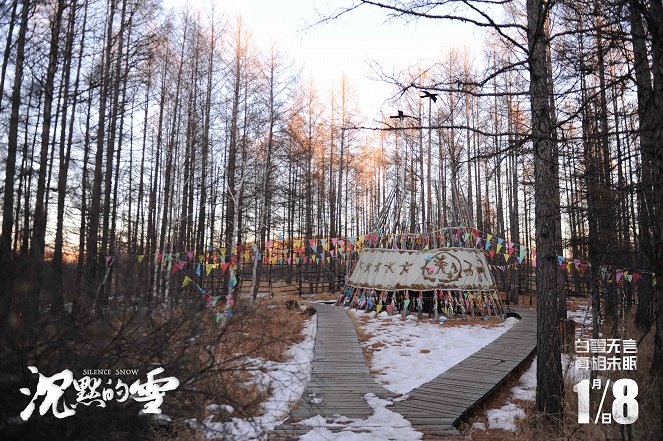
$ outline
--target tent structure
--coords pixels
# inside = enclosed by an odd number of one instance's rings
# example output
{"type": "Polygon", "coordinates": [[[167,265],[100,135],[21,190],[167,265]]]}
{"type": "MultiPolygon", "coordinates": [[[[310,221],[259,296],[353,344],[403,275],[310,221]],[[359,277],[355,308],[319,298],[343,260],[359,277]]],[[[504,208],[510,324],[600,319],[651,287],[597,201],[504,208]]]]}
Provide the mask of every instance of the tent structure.
{"type": "Polygon", "coordinates": [[[441,290],[460,290],[471,291],[495,289],[495,284],[483,252],[477,249],[465,248],[444,248],[429,250],[409,250],[374,248],[362,252],[346,284],[358,288],[394,291],[411,290],[418,291],[441,290]]]}
{"type": "Polygon", "coordinates": [[[383,308],[391,314],[396,310],[405,315],[411,311],[421,313],[428,312],[431,316],[441,314],[449,318],[455,315],[503,316],[504,311],[496,291],[496,286],[485,256],[482,250],[471,248],[450,247],[425,250],[417,249],[413,250],[401,249],[371,248],[363,251],[346,282],[346,289],[339,299],[339,303],[367,310],[374,308],[379,312],[383,308]]]}

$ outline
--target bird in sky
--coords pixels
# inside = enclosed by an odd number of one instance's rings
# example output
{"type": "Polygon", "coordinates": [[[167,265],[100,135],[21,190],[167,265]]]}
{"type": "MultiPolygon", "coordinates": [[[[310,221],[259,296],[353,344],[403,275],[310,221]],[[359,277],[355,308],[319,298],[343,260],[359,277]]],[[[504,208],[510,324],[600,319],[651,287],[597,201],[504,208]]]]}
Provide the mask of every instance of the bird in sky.
{"type": "Polygon", "coordinates": [[[413,118],[417,119],[413,116],[404,114],[405,113],[401,110],[397,110],[397,115],[393,115],[389,118],[402,120],[405,118],[413,118]]]}
{"type": "Polygon", "coordinates": [[[420,96],[420,98],[429,98],[434,102],[438,101],[437,100],[438,94],[436,93],[432,93],[428,91],[424,90],[420,96]]]}

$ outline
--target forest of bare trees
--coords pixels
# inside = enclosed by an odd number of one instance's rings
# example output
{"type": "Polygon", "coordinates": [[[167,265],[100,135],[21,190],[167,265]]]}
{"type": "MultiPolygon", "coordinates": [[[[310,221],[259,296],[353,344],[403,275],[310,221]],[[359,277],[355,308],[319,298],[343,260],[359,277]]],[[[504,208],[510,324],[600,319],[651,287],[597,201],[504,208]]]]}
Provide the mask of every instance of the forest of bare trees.
{"type": "MultiPolygon", "coordinates": [[[[630,306],[636,290],[637,326],[656,333],[654,369],[663,389],[663,314],[658,313],[661,293],[654,274],[663,274],[663,10],[662,0],[558,1],[358,1],[340,6],[324,20],[328,25],[359,8],[371,8],[396,20],[462,21],[480,27],[486,34],[481,54],[454,47],[421,66],[404,66],[400,75],[382,75],[395,91],[378,122],[361,115],[352,78],[340,77],[331,94],[316,89],[315,81],[299,77],[297,63],[277,46],[257,48],[241,18],[192,10],[166,11],[154,0],[3,0],[0,6],[3,58],[0,79],[0,166],[4,176],[0,246],[0,325],[3,335],[32,333],[42,314],[80,318],[95,314],[100,318],[118,297],[130,305],[168,308],[196,301],[174,270],[181,260],[229,263],[231,270],[224,273],[223,294],[232,288],[243,252],[260,257],[246,264],[253,281],[259,281],[272,240],[282,240],[290,258],[310,239],[349,238],[375,232],[379,215],[397,186],[405,203],[392,232],[426,235],[445,227],[471,227],[522,246],[528,252],[523,267],[535,272],[535,286],[515,267],[504,274],[515,293],[536,286],[539,332],[537,410],[553,415],[563,412],[558,319],[565,314],[565,289],[558,256],[589,264],[587,271],[570,273],[577,291],[592,295],[596,333],[603,301],[606,316],[616,318],[622,294],[630,306]],[[647,276],[624,287],[607,282],[615,268],[647,276]],[[406,117],[390,118],[399,109],[406,117]]],[[[195,263],[185,273],[193,277],[195,263]]]]}

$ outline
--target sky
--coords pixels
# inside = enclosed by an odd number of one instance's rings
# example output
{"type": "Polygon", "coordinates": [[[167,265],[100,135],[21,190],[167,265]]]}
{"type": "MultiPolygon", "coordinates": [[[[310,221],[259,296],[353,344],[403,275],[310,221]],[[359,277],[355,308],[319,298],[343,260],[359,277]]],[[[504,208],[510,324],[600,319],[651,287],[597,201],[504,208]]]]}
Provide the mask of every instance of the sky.
{"type": "MultiPolygon", "coordinates": [[[[231,17],[239,14],[251,33],[253,42],[257,47],[267,50],[274,44],[293,61],[296,66],[301,68],[301,80],[307,83],[311,80],[323,99],[331,94],[332,87],[338,89],[344,73],[355,94],[360,111],[367,120],[377,118],[381,110],[385,113],[393,112],[393,106],[384,103],[395,93],[393,87],[378,79],[379,75],[371,65],[379,65],[384,72],[397,73],[417,64],[427,67],[431,65],[452,47],[462,48],[466,47],[476,55],[480,54],[482,38],[479,31],[472,26],[446,21],[421,20],[408,22],[399,18],[390,19],[384,11],[370,6],[363,6],[337,19],[319,24],[320,18],[351,4],[352,0],[214,0],[215,9],[231,17]]],[[[164,7],[200,7],[210,0],[165,0],[164,7]]]]}

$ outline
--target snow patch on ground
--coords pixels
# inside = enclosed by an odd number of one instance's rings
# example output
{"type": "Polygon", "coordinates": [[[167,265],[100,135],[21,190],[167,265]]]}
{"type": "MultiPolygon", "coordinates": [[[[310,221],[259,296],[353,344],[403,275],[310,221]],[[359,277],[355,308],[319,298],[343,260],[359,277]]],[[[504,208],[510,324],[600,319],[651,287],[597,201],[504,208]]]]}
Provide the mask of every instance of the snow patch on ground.
{"type": "Polygon", "coordinates": [[[381,399],[371,392],[363,397],[373,409],[373,414],[365,419],[352,419],[342,416],[337,417],[328,421],[319,415],[300,422],[314,428],[300,437],[300,441],[373,441],[396,440],[420,440],[423,434],[415,430],[408,421],[399,414],[386,408],[393,402],[389,400],[381,399]],[[343,427],[339,432],[338,427],[343,427]]]}
{"type": "MultiPolygon", "coordinates": [[[[375,336],[360,344],[365,348],[373,346],[371,369],[379,372],[376,380],[393,393],[404,394],[436,377],[494,340],[513,326],[518,320],[514,318],[508,318],[497,326],[491,327],[480,325],[468,325],[449,327],[433,323],[413,320],[402,320],[400,315],[390,316],[383,312],[377,315],[353,310],[349,310],[357,317],[369,316],[369,320],[365,323],[360,322],[365,333],[375,336]]],[[[417,319],[413,314],[407,317],[417,319]]]]}
{"type": "Polygon", "coordinates": [[[491,409],[486,412],[488,418],[489,428],[494,429],[500,429],[508,431],[516,431],[515,420],[517,418],[522,419],[526,416],[524,411],[515,404],[511,403],[507,403],[499,409],[491,409]]]}
{"type": "MultiPolygon", "coordinates": [[[[271,389],[272,395],[261,405],[264,411],[264,415],[246,419],[234,418],[228,422],[212,422],[213,416],[209,416],[202,421],[192,420],[187,421],[191,426],[200,429],[207,439],[242,440],[252,439],[257,440],[267,439],[267,432],[271,431],[286,418],[291,405],[298,401],[305,389],[306,384],[310,381],[314,351],[315,336],[317,329],[317,316],[313,317],[305,323],[302,333],[305,337],[303,341],[289,348],[287,353],[291,359],[281,363],[259,359],[251,359],[247,360],[256,368],[252,382],[267,390],[271,389]]],[[[233,409],[228,406],[224,410],[233,409]]]]}
{"type": "Polygon", "coordinates": [[[476,422],[472,424],[472,428],[475,429],[483,431],[487,430],[486,429],[486,427],[484,423],[480,422],[476,422]]]}
{"type": "Polygon", "coordinates": [[[567,310],[567,318],[573,319],[576,324],[575,333],[576,338],[585,337],[591,336],[593,326],[592,323],[592,316],[591,307],[577,310],[567,310]]]}

